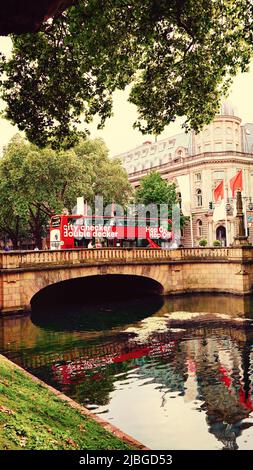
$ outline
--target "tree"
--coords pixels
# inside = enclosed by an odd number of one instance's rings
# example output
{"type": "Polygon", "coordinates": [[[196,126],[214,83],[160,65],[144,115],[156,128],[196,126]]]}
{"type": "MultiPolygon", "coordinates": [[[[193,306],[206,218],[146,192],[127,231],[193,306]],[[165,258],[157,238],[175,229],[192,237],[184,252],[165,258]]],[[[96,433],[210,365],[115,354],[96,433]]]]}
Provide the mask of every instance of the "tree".
{"type": "Polygon", "coordinates": [[[26,142],[19,136],[15,136],[5,149],[3,157],[0,162],[0,220],[2,230],[12,239],[15,249],[22,233],[31,234],[40,249],[42,245],[42,238],[45,233],[45,228],[50,216],[54,213],[59,213],[65,205],[72,207],[75,205],[76,197],[85,192],[89,191],[89,180],[76,156],[73,151],[56,152],[51,149],[41,150],[26,142]],[[13,227],[17,227],[15,232],[13,227]]]}
{"type": "Polygon", "coordinates": [[[41,147],[49,143],[56,147],[60,145],[72,146],[81,135],[87,134],[84,123],[89,123],[95,114],[100,115],[100,127],[112,113],[112,92],[117,89],[123,89],[131,83],[130,101],[138,106],[139,118],[134,125],[144,133],[159,133],[178,116],[186,116],[185,127],[197,131],[205,124],[210,122],[218,110],[221,97],[227,94],[233,76],[240,71],[246,71],[252,54],[253,5],[251,0],[124,0],[76,0],[70,8],[49,22],[45,22],[39,33],[13,36],[13,57],[7,61],[2,57],[0,64],[2,96],[7,104],[6,117],[18,125],[19,129],[25,130],[28,138],[41,147]]]}
{"type": "Polygon", "coordinates": [[[50,148],[40,149],[34,145],[27,142],[17,134],[5,149],[3,157],[0,161],[0,231],[6,234],[13,242],[16,249],[20,238],[31,235],[40,249],[42,241],[49,218],[55,213],[60,213],[65,205],[71,210],[76,204],[76,197],[83,195],[87,201],[91,203],[95,195],[99,194],[104,196],[106,204],[111,202],[126,203],[128,196],[131,192],[131,188],[128,182],[126,173],[117,161],[113,161],[108,158],[108,152],[103,141],[99,140],[81,142],[78,146],[71,150],[54,151],[50,148]]]}
{"type": "Polygon", "coordinates": [[[160,174],[155,172],[152,172],[147,175],[141,179],[139,188],[137,188],[135,198],[137,203],[141,203],[146,205],[151,204],[168,204],[172,209],[172,205],[177,203],[176,187],[175,183],[170,184],[165,180],[163,180],[160,174]]]}
{"type": "MultiPolygon", "coordinates": [[[[165,180],[163,180],[160,174],[155,172],[152,172],[147,175],[141,179],[139,188],[137,188],[135,195],[135,199],[136,203],[143,204],[146,206],[150,204],[154,204],[158,205],[158,215],[164,216],[160,211],[159,204],[168,204],[168,214],[169,218],[172,218],[172,208],[174,204],[177,204],[178,198],[176,191],[176,187],[175,183],[170,183],[165,180]]],[[[180,221],[181,227],[183,227],[188,219],[181,214],[180,221]]]]}
{"type": "Polygon", "coordinates": [[[74,151],[81,162],[83,166],[85,174],[89,175],[90,182],[92,189],[92,199],[86,198],[86,200],[92,204],[95,195],[99,195],[103,196],[104,204],[105,205],[115,202],[124,206],[126,205],[132,195],[132,188],[128,180],[128,176],[126,170],[122,167],[122,163],[117,159],[110,159],[108,156],[108,150],[102,139],[86,140],[82,140],[74,147],[74,151]]]}

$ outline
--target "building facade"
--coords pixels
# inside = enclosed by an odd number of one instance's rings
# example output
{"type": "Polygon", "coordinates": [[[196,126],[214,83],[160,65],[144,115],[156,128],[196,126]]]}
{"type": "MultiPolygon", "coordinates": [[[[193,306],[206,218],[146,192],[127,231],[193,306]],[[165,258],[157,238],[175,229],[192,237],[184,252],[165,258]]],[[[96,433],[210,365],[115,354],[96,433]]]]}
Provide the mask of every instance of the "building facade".
{"type": "MultiPolygon", "coordinates": [[[[242,124],[233,107],[229,102],[224,102],[219,113],[214,119],[212,123],[204,127],[200,133],[189,132],[188,134],[182,133],[156,142],[146,141],[141,146],[114,157],[120,159],[128,174],[129,180],[135,189],[139,186],[141,178],[153,170],[159,172],[164,179],[177,184],[177,177],[184,175],[189,175],[190,182],[191,206],[193,225],[193,245],[198,246],[200,239],[205,238],[211,247],[215,240],[219,240],[224,247],[232,244],[237,231],[234,205],[235,201],[232,197],[229,181],[238,171],[242,170],[243,180],[243,198],[245,210],[245,223],[249,237],[249,241],[253,244],[253,123],[242,124]],[[214,206],[213,191],[223,179],[225,183],[225,198],[227,205],[227,217],[218,221],[213,221],[213,210],[214,206]]],[[[192,245],[192,241],[189,223],[182,232],[182,245],[188,247],[192,245]]]]}

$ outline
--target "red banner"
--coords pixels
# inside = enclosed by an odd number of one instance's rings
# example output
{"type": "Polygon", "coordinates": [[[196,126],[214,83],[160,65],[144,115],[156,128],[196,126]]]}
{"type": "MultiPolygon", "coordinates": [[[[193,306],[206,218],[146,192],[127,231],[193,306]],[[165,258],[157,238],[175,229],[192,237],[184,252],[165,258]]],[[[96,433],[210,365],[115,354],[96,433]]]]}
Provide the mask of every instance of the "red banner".
{"type": "Polygon", "coordinates": [[[240,170],[230,181],[230,186],[232,193],[232,197],[234,197],[237,190],[241,190],[241,192],[243,188],[242,181],[242,170],[240,170]]]}
{"type": "Polygon", "coordinates": [[[224,180],[222,180],[219,184],[214,190],[214,198],[216,204],[219,199],[223,199],[224,197],[224,180]]]}

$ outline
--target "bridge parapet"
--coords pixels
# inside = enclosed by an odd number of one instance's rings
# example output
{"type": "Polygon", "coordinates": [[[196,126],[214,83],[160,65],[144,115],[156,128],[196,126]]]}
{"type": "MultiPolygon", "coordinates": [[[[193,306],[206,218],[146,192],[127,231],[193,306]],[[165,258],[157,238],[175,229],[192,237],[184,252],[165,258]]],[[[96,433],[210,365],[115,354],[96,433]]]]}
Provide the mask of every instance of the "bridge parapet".
{"type": "Polygon", "coordinates": [[[60,266],[63,265],[74,265],[96,263],[118,263],[154,261],[167,262],[194,261],[198,260],[209,261],[222,260],[231,261],[248,260],[253,262],[253,247],[234,247],[228,248],[215,247],[211,248],[201,248],[165,249],[158,250],[156,249],[124,249],[120,248],[112,249],[108,248],[96,249],[45,251],[14,251],[6,253],[1,251],[0,256],[0,270],[12,270],[29,267],[38,267],[54,265],[60,266]]]}

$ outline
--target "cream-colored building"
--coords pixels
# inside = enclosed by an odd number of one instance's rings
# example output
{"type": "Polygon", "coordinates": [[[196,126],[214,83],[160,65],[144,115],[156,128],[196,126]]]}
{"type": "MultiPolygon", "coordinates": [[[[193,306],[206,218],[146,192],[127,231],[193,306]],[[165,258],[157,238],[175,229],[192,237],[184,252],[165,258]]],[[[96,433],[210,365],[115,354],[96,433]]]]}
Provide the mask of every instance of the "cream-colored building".
{"type": "MultiPolygon", "coordinates": [[[[247,211],[245,218],[250,241],[253,242],[253,123],[241,124],[241,120],[235,113],[234,109],[229,102],[224,102],[219,113],[210,125],[206,126],[198,135],[193,132],[187,134],[183,133],[155,142],[146,141],[140,146],[115,157],[121,160],[128,173],[131,184],[135,187],[139,186],[140,179],[151,171],[158,171],[165,180],[177,182],[177,177],[188,174],[190,179],[191,203],[192,213],[194,246],[198,245],[200,239],[206,238],[209,246],[213,245],[213,241],[219,239],[223,245],[229,246],[233,241],[236,231],[235,213],[229,181],[240,169],[243,174],[243,191],[244,205],[247,211]],[[224,178],[225,184],[225,192],[227,203],[227,219],[214,222],[213,218],[213,210],[214,204],[213,191],[224,178]]],[[[191,247],[191,237],[189,223],[182,232],[182,245],[191,247]]]]}

